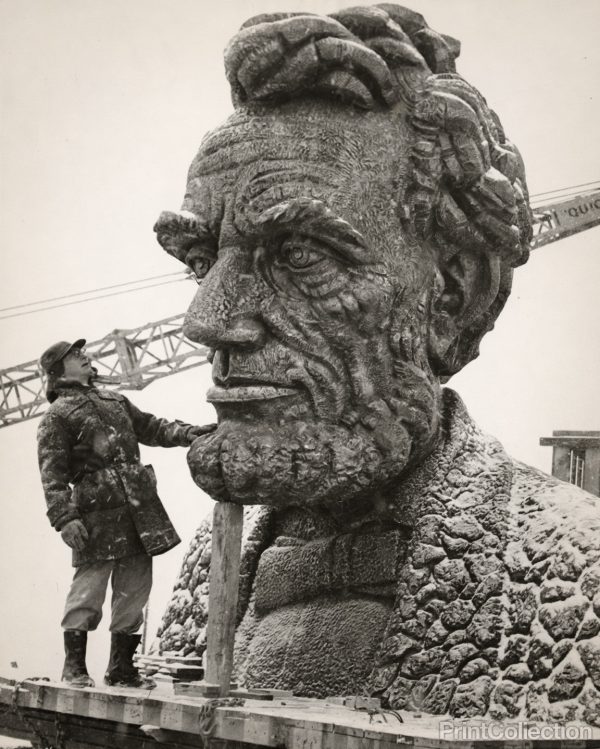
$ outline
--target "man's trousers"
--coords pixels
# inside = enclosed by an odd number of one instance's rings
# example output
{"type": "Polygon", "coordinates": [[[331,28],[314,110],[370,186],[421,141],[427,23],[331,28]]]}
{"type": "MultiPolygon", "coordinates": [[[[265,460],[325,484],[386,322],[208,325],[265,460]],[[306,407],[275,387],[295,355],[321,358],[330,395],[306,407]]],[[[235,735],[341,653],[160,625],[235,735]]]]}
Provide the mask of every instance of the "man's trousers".
{"type": "Polygon", "coordinates": [[[61,625],[64,630],[74,630],[91,631],[96,629],[102,617],[102,609],[105,598],[109,578],[111,578],[112,595],[110,631],[134,635],[143,623],[143,611],[149,597],[152,584],[152,557],[146,554],[139,554],[115,560],[92,562],[77,567],[67,598],[61,625]]]}

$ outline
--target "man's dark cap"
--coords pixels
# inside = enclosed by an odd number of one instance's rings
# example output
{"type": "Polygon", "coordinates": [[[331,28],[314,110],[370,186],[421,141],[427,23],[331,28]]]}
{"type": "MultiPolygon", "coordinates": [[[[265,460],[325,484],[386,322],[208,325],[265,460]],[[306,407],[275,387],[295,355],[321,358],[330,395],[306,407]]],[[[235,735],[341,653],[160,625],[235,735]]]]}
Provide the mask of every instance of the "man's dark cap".
{"type": "Polygon", "coordinates": [[[62,341],[58,342],[49,347],[42,355],[40,359],[40,365],[46,374],[52,374],[52,369],[56,363],[60,361],[71,351],[75,349],[80,349],[84,347],[86,343],[86,339],[79,339],[72,343],[62,341]]]}

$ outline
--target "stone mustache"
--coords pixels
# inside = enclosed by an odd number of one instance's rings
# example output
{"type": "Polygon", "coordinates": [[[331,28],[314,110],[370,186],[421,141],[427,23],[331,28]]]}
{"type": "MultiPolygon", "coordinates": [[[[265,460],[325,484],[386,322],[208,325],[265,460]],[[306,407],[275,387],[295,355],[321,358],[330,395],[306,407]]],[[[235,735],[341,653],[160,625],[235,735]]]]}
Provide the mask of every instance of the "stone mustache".
{"type": "MultiPolygon", "coordinates": [[[[400,6],[383,4],[322,16],[292,13],[257,16],[246,23],[225,50],[225,66],[236,110],[226,123],[205,137],[190,169],[182,211],[162,213],[155,227],[161,246],[195,273],[200,287],[186,315],[186,334],[211,348],[214,384],[207,396],[218,412],[219,429],[194,441],[188,460],[195,482],[214,499],[255,506],[247,508],[235,655],[237,676],[244,685],[292,689],[305,696],[373,693],[390,706],[459,716],[522,717],[541,720],[583,719],[600,726],[600,510],[590,495],[510,459],[496,440],[479,432],[457,395],[441,385],[474,358],[510,294],[513,269],[527,260],[531,218],[522,159],[481,94],[454,71],[460,43],[430,29],[420,15],[400,6]]],[[[191,546],[160,631],[162,648],[187,652],[204,650],[210,542],[210,526],[204,523],[191,546]]]]}

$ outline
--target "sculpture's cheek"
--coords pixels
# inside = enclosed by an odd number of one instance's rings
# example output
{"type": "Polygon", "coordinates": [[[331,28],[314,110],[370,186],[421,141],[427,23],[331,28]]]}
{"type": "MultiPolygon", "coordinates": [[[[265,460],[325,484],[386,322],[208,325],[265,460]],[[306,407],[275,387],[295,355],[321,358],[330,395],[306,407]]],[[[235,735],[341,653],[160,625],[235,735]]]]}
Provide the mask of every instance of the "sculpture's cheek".
{"type": "MultiPolygon", "coordinates": [[[[280,608],[257,620],[242,622],[239,634],[251,634],[243,671],[239,675],[246,687],[289,689],[300,695],[319,697],[338,695],[362,694],[392,609],[391,601],[357,597],[347,598],[324,597],[308,602],[280,608]]],[[[244,620],[255,617],[249,611],[244,620]]]]}

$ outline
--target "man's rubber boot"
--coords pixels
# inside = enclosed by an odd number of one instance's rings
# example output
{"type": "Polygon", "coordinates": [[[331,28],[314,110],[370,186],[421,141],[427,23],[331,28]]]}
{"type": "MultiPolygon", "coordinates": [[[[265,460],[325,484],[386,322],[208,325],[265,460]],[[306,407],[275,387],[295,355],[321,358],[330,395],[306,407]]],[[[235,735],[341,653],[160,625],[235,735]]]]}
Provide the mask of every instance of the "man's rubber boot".
{"type": "Polygon", "coordinates": [[[61,680],[75,687],[94,687],[94,682],[87,672],[86,663],[87,631],[71,630],[64,630],[64,638],[65,660],[61,680]]]}
{"type": "Polygon", "coordinates": [[[141,640],[141,635],[112,632],[111,637],[111,649],[108,667],[104,679],[105,684],[109,686],[122,686],[146,689],[153,689],[157,683],[152,679],[141,675],[133,664],[133,656],[141,640]]]}

